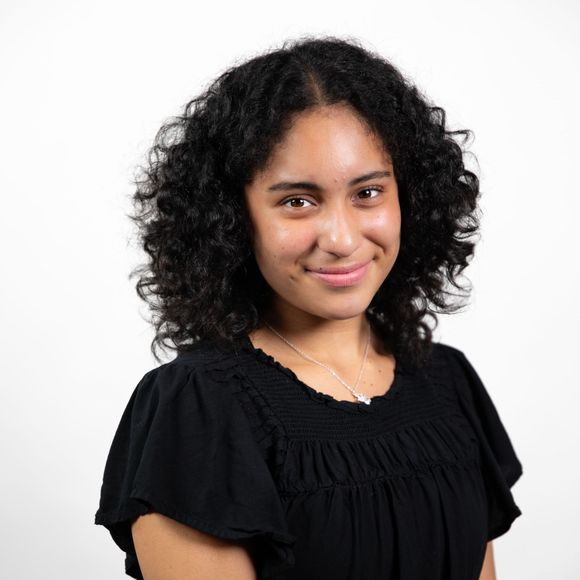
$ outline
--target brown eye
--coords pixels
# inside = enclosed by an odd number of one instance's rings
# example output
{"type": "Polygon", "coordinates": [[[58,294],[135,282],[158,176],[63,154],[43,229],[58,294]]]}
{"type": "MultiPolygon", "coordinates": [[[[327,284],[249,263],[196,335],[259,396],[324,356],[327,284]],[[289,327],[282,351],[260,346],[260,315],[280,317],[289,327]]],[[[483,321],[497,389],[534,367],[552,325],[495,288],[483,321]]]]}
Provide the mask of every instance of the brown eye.
{"type": "Polygon", "coordinates": [[[374,199],[378,197],[378,193],[382,192],[383,188],[375,186],[371,186],[359,191],[358,193],[360,196],[360,193],[365,192],[369,192],[375,191],[373,192],[378,192],[377,195],[373,196],[366,197],[363,199],[374,199]]]}
{"type": "Polygon", "coordinates": [[[304,198],[296,197],[293,198],[290,198],[281,203],[283,204],[281,205],[285,206],[298,209],[301,209],[306,206],[287,206],[288,203],[294,201],[304,201],[308,203],[310,203],[309,201],[304,198]]]}

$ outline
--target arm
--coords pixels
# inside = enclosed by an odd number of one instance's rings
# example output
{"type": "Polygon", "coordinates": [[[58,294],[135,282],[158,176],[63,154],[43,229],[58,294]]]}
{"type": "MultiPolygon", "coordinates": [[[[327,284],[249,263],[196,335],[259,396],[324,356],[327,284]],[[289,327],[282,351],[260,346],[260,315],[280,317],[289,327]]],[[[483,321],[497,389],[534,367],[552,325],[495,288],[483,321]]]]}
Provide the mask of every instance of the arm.
{"type": "Polygon", "coordinates": [[[230,580],[256,580],[256,574],[250,554],[241,542],[228,541],[192,528],[156,512],[150,512],[137,518],[132,524],[132,535],[139,564],[145,580],[207,580],[215,578],[226,578],[230,580]]]}
{"type": "Polygon", "coordinates": [[[493,547],[492,541],[488,541],[486,551],[482,568],[480,575],[479,580],[497,580],[496,576],[494,560],[493,547]]]}

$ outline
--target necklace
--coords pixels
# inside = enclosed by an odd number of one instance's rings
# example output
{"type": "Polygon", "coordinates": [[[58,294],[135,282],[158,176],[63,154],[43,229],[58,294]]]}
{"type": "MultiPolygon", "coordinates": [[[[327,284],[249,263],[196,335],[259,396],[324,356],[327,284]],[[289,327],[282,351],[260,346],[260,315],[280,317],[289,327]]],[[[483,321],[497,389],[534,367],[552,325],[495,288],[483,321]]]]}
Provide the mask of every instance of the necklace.
{"type": "Polygon", "coordinates": [[[314,359],[302,351],[285,338],[270,325],[266,321],[262,319],[265,325],[280,338],[304,358],[327,369],[330,373],[348,389],[359,401],[369,405],[371,404],[371,399],[365,395],[355,390],[360,380],[365,363],[366,363],[371,334],[370,323],[368,323],[368,334],[363,361],[356,381],[354,387],[354,388],[347,384],[335,371],[325,364],[314,359]]]}

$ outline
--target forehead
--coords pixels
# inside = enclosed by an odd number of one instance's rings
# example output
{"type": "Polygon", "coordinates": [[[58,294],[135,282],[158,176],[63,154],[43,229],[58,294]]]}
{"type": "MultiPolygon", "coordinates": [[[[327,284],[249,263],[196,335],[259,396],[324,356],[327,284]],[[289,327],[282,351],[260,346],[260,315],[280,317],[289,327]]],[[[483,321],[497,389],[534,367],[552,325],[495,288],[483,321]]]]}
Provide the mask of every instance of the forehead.
{"type": "Polygon", "coordinates": [[[345,175],[363,170],[372,165],[374,169],[381,166],[387,167],[392,164],[391,158],[382,141],[356,113],[346,106],[334,106],[314,109],[299,114],[295,116],[289,129],[279,143],[274,147],[267,165],[262,173],[265,175],[282,172],[308,172],[323,173],[327,171],[345,175]]]}

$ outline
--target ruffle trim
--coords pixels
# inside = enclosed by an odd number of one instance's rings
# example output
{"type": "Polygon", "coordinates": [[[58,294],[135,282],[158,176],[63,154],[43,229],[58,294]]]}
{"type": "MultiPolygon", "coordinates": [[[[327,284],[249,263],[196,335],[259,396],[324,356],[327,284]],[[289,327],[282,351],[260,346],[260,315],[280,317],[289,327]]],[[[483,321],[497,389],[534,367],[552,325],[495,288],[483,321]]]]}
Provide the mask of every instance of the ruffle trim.
{"type": "Polygon", "coordinates": [[[387,478],[413,478],[428,473],[435,467],[450,468],[460,467],[479,469],[480,459],[477,441],[463,415],[448,415],[406,426],[378,437],[350,440],[310,440],[290,441],[284,476],[278,484],[280,493],[286,496],[314,492],[318,489],[336,485],[360,485],[387,478]]]}
{"type": "Polygon", "coordinates": [[[261,449],[275,479],[280,473],[287,454],[287,437],[283,426],[263,396],[243,369],[236,358],[229,355],[214,359],[204,370],[214,382],[221,384],[232,390],[248,418],[252,432],[261,449]]]}
{"type": "Polygon", "coordinates": [[[447,345],[446,350],[458,402],[472,429],[477,435],[481,457],[481,467],[488,503],[488,542],[508,531],[514,520],[522,514],[510,489],[523,473],[523,469],[495,407],[479,376],[463,352],[447,345]]]}
{"type": "MultiPolygon", "coordinates": [[[[270,578],[295,566],[294,545],[297,539],[278,516],[283,516],[282,507],[270,520],[265,509],[253,516],[243,511],[269,502],[274,510],[279,497],[269,473],[262,489],[247,488],[247,492],[255,496],[230,507],[216,505],[216,520],[211,519],[212,510],[205,505],[196,505],[196,478],[191,468],[186,472],[192,476],[191,487],[177,486],[170,476],[173,449],[161,450],[162,439],[153,441],[152,433],[159,437],[162,433],[153,430],[167,427],[167,434],[189,436],[193,445],[177,449],[174,453],[189,453],[188,460],[193,467],[195,458],[204,459],[199,440],[200,434],[184,415],[190,407],[195,410],[200,403],[196,396],[208,397],[201,402],[210,417],[217,418],[220,404],[219,386],[211,380],[211,375],[226,381],[229,389],[240,384],[234,366],[224,364],[225,359],[213,351],[183,356],[146,374],[135,389],[122,417],[110,450],[101,489],[101,500],[94,522],[107,528],[116,544],[125,552],[126,575],[143,580],[131,534],[131,523],[138,516],[155,511],[191,527],[227,540],[246,540],[260,578],[270,578]],[[207,384],[203,382],[204,373],[198,371],[206,365],[209,371],[207,384]],[[173,431],[171,412],[175,412],[175,420],[183,422],[173,431]],[[153,477],[154,472],[161,473],[160,477],[153,477]]],[[[250,424],[239,405],[239,417],[233,417],[232,426],[239,430],[239,437],[232,438],[228,445],[248,445],[253,438],[250,424]]],[[[241,457],[236,473],[242,475],[246,466],[242,448],[236,448],[231,455],[233,459],[241,457]]],[[[261,448],[257,444],[249,451],[248,460],[255,463],[261,448]]],[[[237,398],[227,396],[223,399],[234,404],[226,411],[236,413],[237,398]]],[[[221,493],[246,493],[223,485],[217,490],[221,493]]],[[[207,480],[199,482],[200,491],[205,494],[210,488],[207,480]]],[[[223,421],[219,427],[226,435],[227,425],[223,421]]],[[[270,469],[265,463],[262,468],[265,477],[270,469]]],[[[259,423],[254,419],[252,423],[255,428],[259,423]]],[[[208,427],[218,424],[211,420],[208,427]]]]}
{"type": "Polygon", "coordinates": [[[274,575],[293,568],[295,564],[295,558],[293,547],[296,541],[296,537],[290,534],[285,534],[274,531],[266,531],[244,530],[234,531],[217,527],[211,523],[188,515],[183,513],[161,500],[153,498],[146,493],[134,491],[129,498],[128,502],[116,512],[106,513],[99,511],[95,514],[94,524],[101,525],[108,529],[114,541],[125,553],[125,573],[129,576],[138,580],[144,580],[139,564],[131,532],[131,524],[134,519],[153,510],[183,524],[225,540],[233,541],[263,539],[263,541],[255,543],[254,554],[260,578],[268,579],[274,575]]]}
{"type": "Polygon", "coordinates": [[[283,365],[271,355],[265,352],[259,347],[254,346],[249,337],[245,336],[239,341],[242,350],[255,356],[261,361],[276,369],[302,388],[303,391],[314,401],[325,405],[332,408],[338,409],[352,413],[371,413],[375,411],[379,404],[393,400],[399,396],[407,373],[397,365],[395,369],[395,376],[392,384],[386,393],[372,397],[370,405],[353,401],[341,400],[336,399],[325,393],[316,390],[302,381],[293,370],[283,365]]]}

